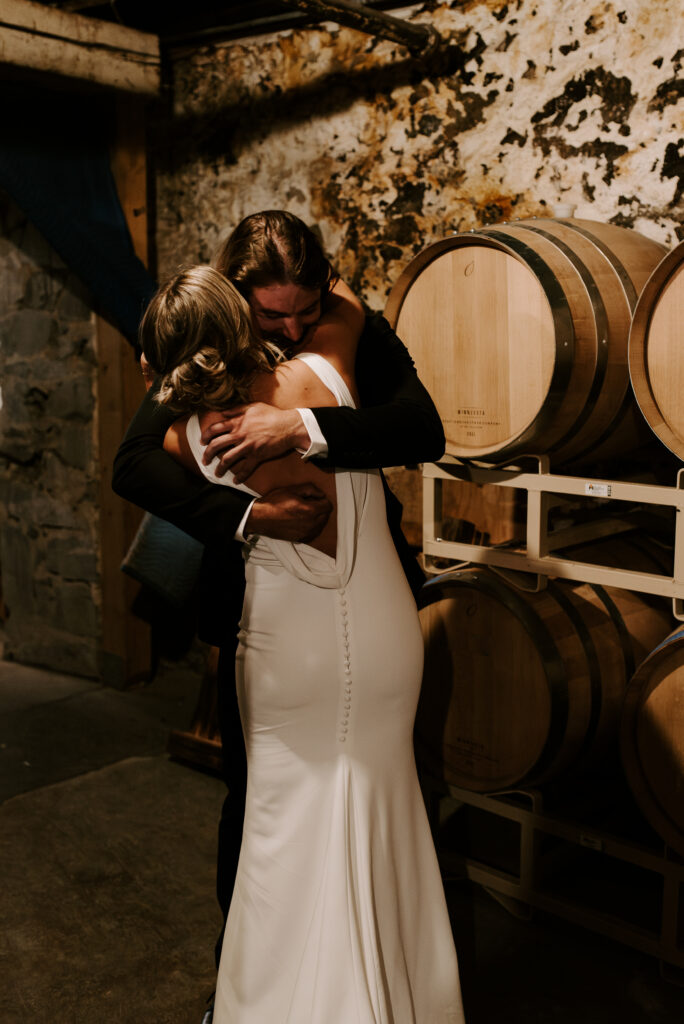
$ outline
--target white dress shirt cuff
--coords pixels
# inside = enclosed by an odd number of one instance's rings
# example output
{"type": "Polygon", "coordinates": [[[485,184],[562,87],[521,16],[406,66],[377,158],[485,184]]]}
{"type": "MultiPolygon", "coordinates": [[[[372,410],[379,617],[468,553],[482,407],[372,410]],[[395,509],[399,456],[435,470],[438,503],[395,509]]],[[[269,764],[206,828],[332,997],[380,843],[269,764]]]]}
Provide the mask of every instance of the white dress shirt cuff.
{"type": "Polygon", "coordinates": [[[305,450],[298,448],[297,450],[305,460],[315,456],[327,456],[328,452],[328,445],[321,431],[315,416],[310,408],[299,408],[297,409],[302,419],[305,427],[309,435],[310,441],[309,448],[305,450]]]}
{"type": "Polygon", "coordinates": [[[247,543],[249,539],[247,535],[244,532],[247,520],[251,512],[253,504],[256,499],[255,497],[250,503],[245,512],[245,513],[238,526],[234,536],[236,540],[242,543],[247,543]]]}

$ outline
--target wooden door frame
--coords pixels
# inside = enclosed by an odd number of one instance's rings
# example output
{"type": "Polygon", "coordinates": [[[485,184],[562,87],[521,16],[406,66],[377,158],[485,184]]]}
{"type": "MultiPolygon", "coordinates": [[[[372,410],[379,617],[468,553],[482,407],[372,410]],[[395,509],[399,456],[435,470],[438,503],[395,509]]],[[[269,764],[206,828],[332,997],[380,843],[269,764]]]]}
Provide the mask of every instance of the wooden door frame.
{"type": "MultiPolygon", "coordinates": [[[[107,686],[127,687],[150,679],[153,671],[150,626],[132,613],[132,604],[140,588],[137,583],[121,571],[120,565],[138,528],[143,512],[114,493],[111,486],[113,460],[126,429],[146,392],[134,348],[119,331],[101,316],[96,316],[96,342],[98,354],[97,395],[100,480],[100,533],[102,620],[102,646],[100,656],[100,677],[107,686]]],[[[147,266],[149,256],[145,103],[141,97],[121,95],[116,98],[116,126],[111,153],[111,167],[137,257],[147,266]]]]}

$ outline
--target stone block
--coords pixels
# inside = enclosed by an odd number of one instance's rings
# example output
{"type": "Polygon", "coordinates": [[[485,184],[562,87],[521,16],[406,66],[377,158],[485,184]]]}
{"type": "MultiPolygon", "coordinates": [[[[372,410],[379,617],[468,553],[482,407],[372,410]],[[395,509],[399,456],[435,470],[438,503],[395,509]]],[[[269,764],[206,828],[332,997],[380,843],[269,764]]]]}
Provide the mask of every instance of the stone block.
{"type": "Polygon", "coordinates": [[[5,380],[3,407],[3,415],[8,428],[14,427],[23,431],[27,426],[37,425],[36,421],[44,414],[48,393],[43,387],[35,385],[26,388],[26,379],[17,379],[13,373],[7,372],[5,380]]]}
{"type": "Polygon", "coordinates": [[[79,636],[98,637],[101,632],[101,622],[100,609],[96,606],[92,585],[79,581],[61,581],[56,588],[56,614],[54,625],[65,632],[79,636]]]}
{"type": "Polygon", "coordinates": [[[69,275],[57,305],[57,314],[62,319],[72,321],[89,321],[93,315],[93,301],[90,294],[74,275],[69,275]]]}
{"type": "Polygon", "coordinates": [[[18,305],[24,297],[30,275],[30,270],[18,257],[17,250],[4,239],[0,239],[0,309],[4,313],[8,312],[18,305]]]}
{"type": "Polygon", "coordinates": [[[66,266],[61,258],[50,244],[32,222],[27,220],[21,231],[20,249],[36,266],[41,267],[66,270],[66,266]]]}
{"type": "Polygon", "coordinates": [[[58,383],[48,398],[46,405],[46,410],[48,414],[60,419],[72,418],[91,419],[94,405],[92,374],[88,373],[80,376],[73,376],[58,383]]]}
{"type": "Polygon", "coordinates": [[[99,678],[98,663],[99,643],[95,638],[74,637],[54,629],[26,625],[19,630],[10,630],[10,620],[8,620],[5,653],[8,658],[23,664],[40,666],[59,672],[95,679],[99,678]]]}
{"type": "Polygon", "coordinates": [[[23,309],[4,319],[0,323],[0,344],[4,352],[10,355],[17,354],[26,358],[46,351],[55,331],[55,321],[51,315],[42,311],[30,309],[23,309]]]}
{"type": "Polygon", "coordinates": [[[90,533],[80,532],[63,536],[53,536],[49,538],[46,553],[46,567],[49,572],[57,575],[66,580],[75,580],[95,582],[99,579],[98,560],[97,554],[93,548],[90,533]]]}
{"type": "Polygon", "coordinates": [[[73,506],[79,505],[84,500],[87,481],[82,471],[67,465],[52,451],[46,450],[43,455],[40,479],[41,488],[49,494],[73,506]]]}
{"type": "MultiPolygon", "coordinates": [[[[16,257],[17,251],[15,246],[5,237],[0,237],[0,267],[3,263],[16,262],[16,257]]],[[[2,231],[2,224],[0,224],[0,231],[2,231]]]]}
{"type": "Polygon", "coordinates": [[[59,431],[52,446],[64,463],[68,466],[83,470],[90,469],[92,462],[92,425],[88,423],[67,421],[60,424],[59,431]]]}
{"type": "Polygon", "coordinates": [[[3,598],[15,622],[34,612],[35,600],[33,583],[35,568],[35,552],[32,544],[24,531],[16,526],[6,523],[0,529],[0,564],[2,568],[2,576],[3,598]]]}
{"type": "Polygon", "coordinates": [[[22,433],[9,426],[9,418],[0,411],[0,449],[5,457],[15,463],[25,465],[31,462],[39,456],[42,450],[42,445],[38,433],[30,434],[22,433]]]}
{"type": "Polygon", "coordinates": [[[0,450],[4,456],[13,462],[27,467],[41,457],[47,441],[47,436],[40,406],[41,396],[38,392],[25,396],[10,387],[3,395],[3,406],[0,410],[0,450]]]}
{"type": "Polygon", "coordinates": [[[56,589],[51,579],[36,579],[33,585],[34,594],[33,615],[42,624],[47,627],[55,626],[58,620],[57,605],[57,594],[56,589]]]}
{"type": "Polygon", "coordinates": [[[95,603],[90,584],[79,581],[65,581],[55,577],[34,581],[35,603],[35,614],[44,625],[78,637],[85,636],[97,637],[100,632],[100,615],[95,603]]]}
{"type": "Polygon", "coordinates": [[[77,356],[79,360],[92,366],[97,366],[97,356],[95,350],[95,325],[91,322],[62,323],[56,337],[56,355],[58,359],[65,359],[71,356],[77,356]]]}
{"type": "Polygon", "coordinates": [[[25,362],[14,362],[11,366],[11,372],[16,376],[23,374],[25,379],[29,379],[33,385],[45,390],[52,390],[67,377],[74,374],[79,377],[81,373],[87,374],[88,370],[80,366],[77,360],[57,360],[56,351],[52,346],[48,352],[39,354],[25,362]]]}
{"type": "Polygon", "coordinates": [[[25,289],[24,300],[24,305],[28,308],[53,312],[64,289],[64,274],[60,272],[49,272],[39,271],[33,273],[29,278],[25,289]]]}
{"type": "Polygon", "coordinates": [[[71,504],[67,501],[38,492],[32,482],[11,481],[7,489],[6,510],[9,515],[27,524],[46,527],[63,527],[75,529],[88,529],[88,523],[86,511],[71,504]]]}

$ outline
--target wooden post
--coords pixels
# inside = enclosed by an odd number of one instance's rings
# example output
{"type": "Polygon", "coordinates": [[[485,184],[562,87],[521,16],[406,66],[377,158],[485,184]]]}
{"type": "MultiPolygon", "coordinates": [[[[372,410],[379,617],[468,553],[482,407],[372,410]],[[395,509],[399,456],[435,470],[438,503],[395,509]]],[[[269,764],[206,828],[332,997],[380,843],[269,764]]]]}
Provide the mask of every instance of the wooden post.
{"type": "MultiPolygon", "coordinates": [[[[131,606],[139,588],[138,584],[121,572],[120,565],[143,516],[139,509],[115,495],[111,488],[111,475],[114,456],[125,431],[145,392],[141,371],[132,347],[118,330],[101,317],[97,317],[98,379],[98,420],[100,471],[102,618],[103,634],[101,661],[101,678],[106,684],[125,687],[150,678],[152,670],[149,626],[131,613],[131,606]]],[[[117,124],[111,159],[114,178],[137,256],[146,264],[148,254],[147,187],[144,104],[139,100],[122,96],[117,99],[117,124]]]]}
{"type": "Polygon", "coordinates": [[[218,697],[218,683],[217,679],[219,648],[210,646],[208,654],[206,667],[191,725],[189,730],[175,730],[170,733],[166,749],[172,757],[220,775],[223,763],[221,738],[218,723],[217,701],[218,697]]]}

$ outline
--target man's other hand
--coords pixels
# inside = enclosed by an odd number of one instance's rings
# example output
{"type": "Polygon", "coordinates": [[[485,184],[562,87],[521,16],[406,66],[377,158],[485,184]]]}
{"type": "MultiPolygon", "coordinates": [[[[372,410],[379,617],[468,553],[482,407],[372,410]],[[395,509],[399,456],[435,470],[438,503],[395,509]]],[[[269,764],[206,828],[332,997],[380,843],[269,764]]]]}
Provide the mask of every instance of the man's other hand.
{"type": "Polygon", "coordinates": [[[202,430],[202,442],[207,445],[203,457],[204,465],[210,464],[215,457],[220,456],[215,471],[216,477],[222,477],[230,468],[237,483],[243,483],[262,462],[279,456],[296,447],[309,448],[310,439],[299,413],[295,410],[285,410],[263,403],[254,403],[249,405],[237,406],[224,414],[222,418],[202,430]]]}
{"type": "Polygon", "coordinates": [[[309,542],[317,536],[326,524],[332,511],[332,505],[328,498],[314,485],[308,483],[275,488],[256,500],[253,505],[244,529],[245,535],[256,534],[293,542],[309,542]]]}

